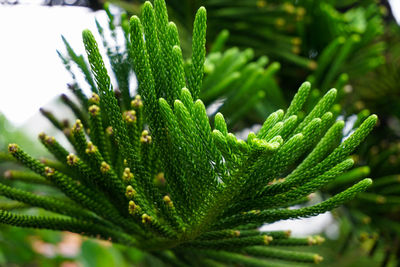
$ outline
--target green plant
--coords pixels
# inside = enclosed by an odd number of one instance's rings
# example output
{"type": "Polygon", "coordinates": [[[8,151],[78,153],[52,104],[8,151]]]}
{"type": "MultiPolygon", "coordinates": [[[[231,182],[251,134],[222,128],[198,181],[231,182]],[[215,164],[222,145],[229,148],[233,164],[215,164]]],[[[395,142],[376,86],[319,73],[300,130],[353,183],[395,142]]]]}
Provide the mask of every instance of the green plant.
{"type": "Polygon", "coordinates": [[[43,112],[65,135],[75,150],[75,154],[70,153],[54,138],[42,133],[38,138],[57,160],[40,162],[27,154],[16,144],[9,144],[9,152],[22,164],[43,177],[66,196],[58,197],[42,196],[1,184],[1,194],[9,198],[56,213],[43,216],[35,216],[0,210],[0,222],[10,225],[72,231],[138,248],[174,266],[200,265],[214,265],[218,262],[227,263],[240,263],[253,266],[277,266],[276,259],[288,261],[319,262],[321,257],[312,253],[299,252],[275,247],[286,246],[299,246],[319,243],[320,237],[290,238],[287,232],[259,232],[259,226],[284,219],[314,216],[332,209],[353,198],[371,184],[371,179],[365,179],[351,187],[316,205],[294,209],[286,208],[307,201],[307,196],[350,168],[354,162],[347,157],[371,131],[377,120],[375,115],[369,116],[350,137],[342,142],[341,133],[344,123],[336,120],[330,111],[336,96],[336,89],[329,90],[305,117],[301,110],[312,86],[307,82],[302,85],[286,112],[280,109],[269,116],[258,133],[250,133],[246,141],[238,140],[234,134],[229,133],[223,116],[219,113],[214,117],[215,130],[211,128],[204,104],[198,98],[202,86],[205,58],[206,12],[203,7],[198,10],[194,24],[192,55],[190,63],[185,68],[176,27],[169,22],[164,1],[156,0],[154,10],[149,1],[143,5],[142,22],[134,15],[130,21],[130,55],[138,82],[138,95],[133,99],[121,88],[121,102],[116,96],[93,35],[87,29],[83,33],[83,39],[94,79],[93,96],[89,99],[75,90],[81,102],[77,116],[81,117],[70,130],[49,113],[43,112]]]}
{"type": "MultiPolygon", "coordinates": [[[[277,83],[276,74],[280,67],[278,62],[269,63],[269,59],[265,56],[255,59],[254,52],[251,48],[241,50],[236,47],[224,49],[229,33],[222,30],[206,57],[204,69],[204,79],[200,92],[200,97],[207,108],[213,104],[219,106],[211,112],[207,112],[209,116],[214,115],[218,112],[228,115],[226,119],[228,127],[232,129],[240,129],[254,122],[263,121],[265,114],[269,114],[282,107],[288,107],[283,94],[277,83]]],[[[124,12],[118,20],[110,11],[107,3],[105,9],[109,19],[108,29],[104,29],[96,20],[97,29],[99,33],[114,75],[117,82],[116,91],[122,104],[122,109],[129,109],[129,97],[130,79],[130,75],[134,73],[130,51],[131,43],[129,39],[129,22],[124,12]],[[125,37],[125,45],[116,39],[118,29],[122,31],[125,37]],[[105,37],[110,33],[112,42],[105,37]],[[116,24],[117,19],[120,23],[116,24]]],[[[77,55],[66,39],[63,38],[67,53],[57,52],[65,66],[73,78],[73,82],[69,87],[78,98],[85,98],[77,81],[77,76],[73,70],[73,64],[80,70],[92,91],[97,92],[94,80],[87,63],[82,55],[77,55]]],[[[70,107],[79,119],[85,124],[87,120],[84,113],[79,111],[66,95],[62,95],[61,100],[70,107]]],[[[185,71],[190,71],[190,59],[185,59],[184,64],[185,71]]],[[[171,22],[168,27],[170,31],[176,31],[176,26],[171,22]]],[[[52,121],[52,113],[44,111],[44,115],[52,121]]],[[[64,126],[57,124],[61,130],[64,126]]]]}
{"type": "Polygon", "coordinates": [[[381,266],[390,266],[390,264],[398,264],[399,246],[399,241],[397,237],[399,233],[399,218],[398,214],[400,209],[399,162],[400,151],[399,142],[399,130],[398,89],[399,73],[397,65],[400,54],[398,43],[398,25],[394,23],[385,27],[385,34],[382,40],[387,48],[385,52],[386,64],[378,67],[366,77],[353,83],[354,88],[353,93],[344,100],[347,105],[346,113],[350,115],[354,113],[358,113],[355,123],[354,128],[372,112],[377,113],[380,118],[378,126],[356,152],[357,162],[357,168],[337,178],[335,182],[326,187],[323,191],[335,194],[352,183],[356,182],[366,175],[374,178],[374,184],[367,191],[359,195],[357,199],[346,205],[346,213],[350,225],[343,251],[349,247],[356,245],[366,247],[369,256],[379,260],[381,266]]]}
{"type": "MultiPolygon", "coordinates": [[[[293,0],[277,1],[251,0],[239,2],[228,0],[213,1],[215,0],[199,0],[181,1],[172,0],[168,2],[171,16],[181,29],[180,33],[183,40],[183,47],[186,48],[190,42],[190,35],[192,31],[192,24],[190,23],[194,14],[201,5],[208,9],[208,21],[210,28],[207,34],[209,40],[213,42],[222,30],[228,30],[232,35],[228,42],[229,46],[236,46],[242,49],[250,47],[254,48],[256,56],[268,55],[276,59],[288,61],[299,65],[306,68],[315,66],[315,62],[303,56],[299,56],[301,43],[297,30],[299,24],[303,24],[306,11],[301,5],[295,5],[293,0]]],[[[140,10],[139,5],[145,0],[135,0],[128,3],[123,1],[113,0],[111,3],[121,6],[128,12],[132,14],[137,14],[140,10]]]]}
{"type": "Polygon", "coordinates": [[[236,47],[230,48],[223,50],[222,49],[229,35],[228,31],[222,31],[206,58],[205,67],[204,79],[200,93],[200,98],[204,103],[206,107],[219,103],[218,108],[210,115],[214,115],[218,112],[225,114],[228,128],[233,129],[239,129],[252,123],[263,121],[265,114],[272,114],[277,108],[288,107],[282,92],[277,83],[276,75],[281,66],[277,61],[269,64],[269,59],[264,56],[255,61],[253,49],[248,48],[242,51],[236,47]]]}
{"type": "MultiPolygon", "coordinates": [[[[356,1],[329,0],[325,1],[311,0],[297,1],[291,0],[277,1],[251,0],[238,2],[230,0],[189,0],[184,2],[176,0],[170,0],[169,5],[172,16],[179,26],[184,29],[182,36],[186,44],[190,42],[191,23],[187,23],[202,4],[207,8],[209,15],[209,25],[208,38],[210,47],[222,30],[229,30],[232,36],[227,41],[228,45],[245,49],[249,46],[253,48],[257,57],[266,55],[284,64],[285,75],[304,79],[308,69],[312,71],[318,69],[314,76],[316,87],[325,89],[332,85],[338,75],[344,72],[349,74],[351,78],[355,78],[384,63],[382,55],[386,45],[378,39],[383,33],[383,17],[387,12],[386,8],[374,0],[356,1]]],[[[114,1],[110,2],[123,6],[125,10],[134,14],[139,12],[138,3],[144,1],[138,0],[123,4],[124,1],[114,1]]]]}
{"type": "MultiPolygon", "coordinates": [[[[304,2],[303,7],[309,11],[310,18],[304,26],[302,37],[306,49],[312,58],[315,58],[318,68],[310,75],[309,80],[317,87],[321,89],[334,85],[344,72],[352,85],[364,80],[364,75],[377,68],[385,63],[384,52],[387,47],[386,42],[382,39],[384,32],[385,25],[383,20],[387,11],[385,7],[381,6],[375,1],[364,1],[358,5],[351,5],[355,3],[343,3],[343,1],[329,1],[323,2],[310,0],[304,2]]],[[[364,87],[357,86],[356,89],[362,92],[364,87]]]]}

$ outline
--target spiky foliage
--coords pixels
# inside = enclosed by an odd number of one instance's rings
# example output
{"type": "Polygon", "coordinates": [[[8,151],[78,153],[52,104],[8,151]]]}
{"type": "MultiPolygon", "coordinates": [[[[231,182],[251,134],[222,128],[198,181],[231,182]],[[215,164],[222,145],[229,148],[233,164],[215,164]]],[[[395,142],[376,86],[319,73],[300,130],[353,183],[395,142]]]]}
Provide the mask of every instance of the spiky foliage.
{"type": "MultiPolygon", "coordinates": [[[[382,13],[375,2],[367,1],[360,6],[349,8],[350,3],[342,3],[338,1],[323,2],[310,0],[295,4],[290,1],[282,3],[262,3],[250,2],[233,4],[228,1],[222,1],[217,4],[212,2],[204,1],[203,5],[210,5],[212,38],[208,46],[211,53],[207,56],[205,79],[200,96],[207,106],[216,100],[226,99],[218,110],[227,115],[228,125],[237,129],[257,123],[261,124],[265,115],[271,113],[278,108],[287,107],[288,100],[293,94],[288,91],[306,78],[316,87],[312,93],[312,97],[306,105],[306,110],[311,110],[323,92],[332,85],[339,90],[339,100],[345,96],[344,86],[357,83],[357,90],[363,91],[364,86],[358,84],[361,76],[385,62],[382,53],[386,45],[378,39],[383,33],[382,13]],[[260,55],[260,48],[272,44],[274,51],[285,51],[284,42],[275,35],[273,42],[264,42],[258,47],[256,37],[265,31],[276,30],[269,23],[263,24],[259,20],[269,20],[271,16],[260,16],[266,13],[281,18],[287,16],[284,20],[288,27],[297,29],[298,40],[307,42],[301,46],[303,56],[317,61],[306,59],[304,64],[312,65],[315,71],[304,71],[303,67],[288,65],[284,58],[278,56],[273,52],[264,51],[270,58],[282,60],[283,67],[278,77],[276,73],[281,63],[273,62],[268,66],[268,58],[260,55]],[[293,20],[292,12],[304,12],[305,20],[300,22],[293,20]],[[221,29],[221,20],[237,21],[230,24],[231,32],[221,29]],[[262,32],[244,38],[242,34],[249,34],[248,28],[261,28],[262,32]],[[237,38],[241,40],[252,42],[250,51],[246,46],[230,41],[237,38]],[[254,9],[260,18],[249,17],[246,12],[254,9]],[[241,23],[248,25],[239,31],[231,30],[241,23]],[[222,49],[227,45],[238,45],[238,48],[222,49]],[[350,10],[342,12],[345,7],[350,10]],[[257,20],[257,27],[253,25],[257,20]],[[254,57],[259,60],[253,62],[254,57]],[[278,82],[277,77],[281,78],[278,82]]],[[[129,85],[128,77],[132,66],[129,53],[128,21],[124,13],[120,19],[126,42],[124,46],[116,42],[114,48],[103,38],[103,43],[106,49],[122,94],[126,94],[128,90],[123,89],[129,85]]],[[[184,18],[178,14],[186,10],[186,16],[192,13],[194,7],[198,7],[200,3],[188,1],[184,3],[171,1],[171,11],[179,23],[184,18]]],[[[110,20],[109,25],[114,38],[117,19],[111,14],[106,3],[105,8],[110,20]]],[[[173,42],[188,46],[190,45],[190,34],[185,33],[182,43],[176,35],[173,42]]],[[[168,30],[172,33],[177,31],[175,24],[171,23],[168,30]]],[[[69,56],[79,67],[81,63],[73,54],[69,56]]],[[[104,29],[97,23],[100,35],[104,37],[104,29]]],[[[185,61],[185,69],[190,68],[190,60],[185,61]]],[[[87,68],[81,68],[86,78],[87,68]]],[[[190,23],[182,23],[191,30],[190,23]]],[[[68,52],[72,49],[67,47],[68,52]]]]}
{"type": "MultiPolygon", "coordinates": [[[[384,54],[386,64],[376,69],[363,79],[358,80],[354,85],[354,93],[348,100],[348,101],[356,104],[349,106],[349,112],[357,113],[365,109],[382,114],[381,121],[384,127],[389,127],[395,136],[399,136],[398,130],[392,126],[394,124],[389,122],[389,120],[399,120],[396,118],[400,118],[400,111],[398,107],[399,97],[398,81],[400,80],[400,74],[398,68],[398,63],[400,59],[400,50],[398,44],[400,40],[399,35],[400,31],[399,30],[398,24],[393,21],[392,23],[385,28],[385,33],[382,39],[386,45],[386,49],[384,54]],[[363,88],[363,90],[357,90],[357,88],[363,88]],[[380,85],[377,81],[381,81],[380,85]],[[377,88],[379,84],[379,90],[377,88]]],[[[390,138],[392,139],[395,137],[391,135],[390,138]]]]}
{"type": "Polygon", "coordinates": [[[246,141],[237,139],[228,129],[221,112],[214,117],[214,131],[210,125],[203,102],[198,99],[203,80],[203,67],[205,60],[205,43],[206,11],[201,7],[197,13],[194,26],[192,59],[186,73],[175,27],[169,22],[164,0],[156,0],[154,7],[148,2],[143,5],[142,20],[135,16],[130,19],[130,54],[138,81],[138,94],[130,103],[129,109],[118,101],[92,32],[84,30],[83,39],[97,92],[79,107],[86,116],[88,128],[79,118],[70,130],[48,113],[44,113],[65,135],[76,151],[72,154],[54,138],[42,133],[39,137],[44,146],[53,154],[57,162],[40,162],[26,153],[16,144],[9,144],[9,151],[13,157],[65,194],[64,199],[39,195],[2,185],[1,194],[31,206],[43,208],[57,214],[39,217],[0,210],[0,222],[10,225],[72,231],[139,248],[173,266],[213,265],[217,262],[242,264],[252,266],[279,266],[272,259],[313,263],[322,260],[318,255],[298,252],[274,247],[318,244],[321,237],[290,238],[286,232],[260,232],[257,228],[263,224],[286,219],[314,216],[332,209],[353,198],[371,184],[371,179],[365,179],[319,204],[295,209],[286,208],[306,201],[308,195],[350,168],[354,162],[347,157],[371,131],[377,120],[375,115],[369,116],[348,139],[341,141],[342,121],[336,121],[330,111],[336,96],[336,89],[330,90],[305,117],[301,111],[312,86],[307,82],[303,83],[286,112],[280,109],[269,116],[258,133],[250,133],[246,141]]]}
{"type": "Polygon", "coordinates": [[[205,61],[205,76],[202,88],[200,93],[200,97],[206,106],[213,105],[218,105],[213,114],[220,112],[227,115],[227,123],[229,128],[239,129],[245,125],[251,125],[251,122],[259,122],[263,120],[266,114],[270,114],[279,108],[288,106],[275,77],[280,68],[280,64],[276,61],[269,64],[269,60],[265,55],[254,62],[254,50],[249,48],[242,51],[236,47],[223,50],[224,45],[229,37],[228,31],[223,31],[219,35],[205,61]]]}
{"type": "MultiPolygon", "coordinates": [[[[106,54],[110,63],[117,85],[115,89],[122,107],[125,110],[130,109],[130,77],[132,74],[132,60],[129,52],[130,50],[129,32],[129,23],[125,13],[120,19],[120,25],[118,25],[123,31],[125,39],[125,43],[121,44],[118,40],[117,35],[117,28],[114,15],[110,12],[108,3],[104,7],[109,20],[107,30],[104,29],[96,19],[97,30],[102,40],[102,45],[106,50],[106,54]],[[109,33],[111,37],[111,41],[107,38],[109,33]]],[[[57,52],[67,70],[72,75],[73,83],[69,85],[69,88],[80,101],[81,105],[88,105],[88,100],[81,87],[78,82],[78,78],[73,69],[76,66],[84,77],[92,92],[97,94],[98,90],[95,84],[94,77],[90,70],[89,64],[85,59],[83,55],[78,55],[70,45],[66,39],[62,37],[67,53],[65,54],[57,50],[57,52]]],[[[82,117],[86,114],[78,114],[79,112],[68,99],[66,96],[62,96],[62,100],[66,105],[71,107],[74,114],[85,124],[89,118],[82,117]]],[[[86,110],[89,106],[85,106],[86,110]]]]}
{"type": "Polygon", "coordinates": [[[363,78],[366,73],[377,68],[385,63],[384,52],[386,48],[386,44],[382,39],[384,31],[384,24],[383,20],[387,12],[386,8],[373,1],[364,1],[356,6],[352,6],[353,3],[341,3],[344,1],[330,1],[325,2],[317,1],[304,1],[304,8],[310,12],[309,16],[312,18],[305,25],[302,39],[307,47],[311,57],[316,59],[318,67],[309,79],[319,88],[325,88],[335,83],[342,73],[346,73],[353,84],[363,78]],[[339,10],[347,10],[344,12],[339,10]]]}
{"type": "MultiPolygon", "coordinates": [[[[398,264],[399,246],[399,241],[397,237],[399,232],[400,190],[400,181],[398,160],[400,153],[399,144],[394,142],[390,143],[386,139],[376,145],[371,145],[376,136],[370,136],[355,156],[357,160],[357,167],[347,173],[338,176],[334,182],[323,189],[324,193],[335,194],[348,186],[360,180],[367,175],[374,177],[374,184],[350,203],[346,204],[346,209],[342,210],[339,214],[346,216],[347,225],[343,234],[344,239],[338,247],[340,252],[343,253],[351,248],[362,247],[366,250],[368,256],[377,259],[381,262],[381,266],[390,266],[389,263],[394,264],[398,264]],[[377,254],[381,255],[379,258],[377,254]]],[[[369,113],[366,109],[360,117],[369,113]]]]}
{"type": "Polygon", "coordinates": [[[400,152],[398,139],[400,134],[398,123],[400,114],[397,107],[399,102],[398,93],[399,72],[397,66],[400,53],[398,46],[398,24],[386,28],[384,40],[388,48],[385,52],[387,64],[383,65],[376,69],[365,78],[355,83],[352,95],[346,100],[348,113],[358,113],[354,126],[357,127],[362,120],[369,115],[371,111],[378,113],[380,118],[379,126],[360,148],[357,152],[358,167],[351,172],[338,178],[335,183],[326,188],[326,192],[333,194],[369,174],[374,179],[375,183],[355,201],[346,205],[349,210],[347,214],[351,223],[351,230],[348,234],[346,246],[357,244],[354,240],[360,241],[364,244],[372,244],[369,248],[369,255],[374,256],[380,253],[385,255],[382,259],[382,267],[393,260],[395,264],[400,254],[398,237],[399,231],[399,219],[398,214],[400,209],[399,172],[399,160],[400,152]],[[378,80],[380,81],[378,90],[378,80]]]}
{"type": "MultiPolygon", "coordinates": [[[[266,55],[273,60],[278,60],[283,67],[279,74],[277,85],[273,78],[261,83],[268,71],[260,76],[261,66],[252,72],[251,78],[238,91],[234,87],[230,93],[224,93],[221,87],[228,88],[225,83],[236,87],[240,82],[234,82],[237,77],[236,71],[227,74],[213,91],[205,93],[205,100],[215,92],[221,92],[220,96],[227,99],[236,93],[249,99],[246,106],[241,104],[237,97],[225,102],[227,108],[221,107],[221,112],[226,112],[228,124],[239,130],[243,125],[256,123],[261,124],[266,113],[270,114],[278,108],[285,106],[285,98],[290,99],[294,93],[289,90],[295,88],[300,81],[309,80],[315,87],[305,108],[308,112],[328,88],[333,87],[338,89],[338,100],[347,98],[346,94],[353,88],[358,91],[364,91],[365,86],[361,82],[366,74],[380,66],[385,62],[383,55],[386,46],[382,38],[385,24],[383,20],[387,12],[386,8],[373,0],[369,0],[355,4],[355,1],[342,1],[338,0],[324,1],[311,0],[301,1],[233,1],[229,0],[215,1],[179,1],[169,0],[171,14],[179,26],[187,31],[180,31],[182,47],[190,47],[191,16],[200,5],[204,5],[209,11],[208,49],[213,52],[224,44],[242,49],[252,48],[257,58],[266,55]],[[239,110],[235,115],[230,114],[230,110],[239,110]],[[243,115],[239,122],[237,114],[243,115]],[[263,90],[270,87],[274,90],[263,90]],[[253,77],[256,82],[250,82],[253,77]],[[221,38],[226,41],[221,43],[221,38]]],[[[138,3],[143,1],[138,0],[124,6],[129,12],[138,13],[138,3]]],[[[243,55],[238,56],[231,62],[236,64],[243,55]]],[[[232,52],[226,51],[221,60],[232,52]]],[[[267,70],[277,66],[274,62],[267,70]]],[[[214,59],[211,52],[209,62],[214,59]]],[[[118,0],[115,4],[122,4],[118,0]]]]}
{"type": "MultiPolygon", "coordinates": [[[[358,162],[356,168],[349,172],[338,177],[334,182],[323,190],[333,195],[347,186],[362,179],[365,175],[369,175],[374,178],[374,184],[365,192],[361,193],[356,200],[346,205],[346,214],[349,221],[348,231],[346,233],[346,238],[341,250],[350,247],[359,246],[361,242],[367,250],[368,256],[377,258],[376,254],[381,254],[381,266],[388,266],[399,263],[398,259],[400,254],[398,237],[400,229],[399,219],[400,203],[400,171],[399,166],[400,148],[398,140],[388,126],[385,126],[385,121],[380,121],[378,129],[367,140],[360,148],[355,156],[358,162]]],[[[371,112],[364,110],[358,114],[355,126],[371,112]]],[[[383,119],[386,114],[382,111],[383,119]]]]}
{"type": "MultiPolygon", "coordinates": [[[[248,47],[254,47],[257,57],[267,54],[282,60],[293,62],[307,68],[314,66],[316,63],[303,56],[298,55],[300,51],[301,41],[296,30],[296,24],[303,24],[304,22],[306,11],[302,6],[295,5],[292,0],[276,1],[253,0],[240,2],[228,0],[217,1],[209,0],[196,1],[192,0],[185,2],[173,0],[168,2],[172,16],[177,23],[182,27],[182,36],[184,40],[183,46],[190,42],[189,36],[193,28],[191,24],[187,23],[192,17],[200,6],[205,6],[208,11],[208,18],[210,29],[208,33],[209,40],[215,40],[220,32],[225,29],[229,30],[233,36],[228,40],[230,46],[238,46],[244,49],[248,47]]],[[[125,4],[120,1],[110,1],[121,6],[126,10],[134,14],[138,12],[137,6],[145,0],[135,0],[129,4],[125,4]]]]}
{"type": "MultiPolygon", "coordinates": [[[[250,48],[242,50],[236,47],[224,49],[226,42],[229,37],[229,32],[223,30],[217,38],[210,52],[205,58],[204,73],[204,79],[200,91],[200,97],[207,108],[213,105],[212,112],[208,110],[208,115],[214,115],[218,112],[227,114],[226,119],[229,128],[238,129],[248,126],[253,122],[262,122],[266,114],[270,114],[279,108],[287,107],[287,102],[277,82],[276,75],[280,68],[280,63],[271,61],[265,56],[255,59],[254,50],[250,48]]],[[[130,76],[134,73],[132,61],[132,54],[130,53],[131,41],[129,37],[129,22],[124,12],[119,19],[120,23],[116,24],[116,18],[109,10],[107,3],[105,9],[109,19],[108,29],[104,29],[96,20],[97,29],[99,33],[114,75],[118,84],[115,90],[123,110],[129,110],[129,102],[130,76]],[[116,39],[118,29],[122,31],[125,37],[125,44],[116,39]],[[111,35],[113,41],[108,41],[107,35],[111,35]]],[[[93,77],[88,70],[89,66],[81,55],[78,56],[64,38],[67,54],[57,51],[68,72],[70,72],[74,82],[68,87],[84,104],[86,98],[82,93],[81,86],[77,83],[78,75],[83,75],[86,81],[93,92],[97,93],[97,89],[92,87],[93,77]],[[74,74],[73,65],[77,66],[82,74],[74,74]]],[[[63,95],[61,101],[71,107],[74,113],[85,125],[87,118],[75,108],[67,96],[63,95]]],[[[178,45],[180,41],[174,23],[168,25],[170,33],[176,32],[173,38],[178,45]]],[[[191,73],[192,59],[184,59],[184,68],[186,73],[191,73]]],[[[44,111],[46,116],[52,120],[51,113],[44,111]]],[[[63,126],[57,125],[60,130],[63,126]]]]}
{"type": "MultiPolygon", "coordinates": [[[[207,0],[199,1],[195,0],[185,1],[171,0],[169,3],[172,16],[187,29],[186,33],[191,33],[191,25],[187,23],[200,5],[204,5],[209,12],[209,24],[211,29],[208,34],[210,41],[214,41],[221,30],[228,29],[232,35],[228,42],[229,46],[237,46],[241,48],[254,47],[257,56],[267,55],[283,63],[287,66],[298,66],[314,70],[321,64],[325,66],[316,73],[316,86],[324,89],[333,84],[335,76],[347,71],[351,76],[363,74],[379,65],[383,64],[382,53],[385,45],[381,42],[377,42],[377,38],[383,33],[382,29],[383,25],[382,15],[387,13],[386,8],[373,0],[368,0],[360,2],[335,0],[323,1],[313,0],[297,1],[291,0],[279,1],[275,0],[269,1],[260,0],[242,1],[223,0],[219,1],[207,0]],[[339,55],[334,61],[329,51],[339,55]],[[347,41],[345,46],[343,40],[347,41]]],[[[144,0],[138,0],[123,7],[132,12],[137,12],[136,4],[144,0]]],[[[297,67],[285,73],[292,76],[297,67]]],[[[298,70],[295,75],[300,75],[298,70]]],[[[120,0],[115,3],[120,4],[120,0]]]]}

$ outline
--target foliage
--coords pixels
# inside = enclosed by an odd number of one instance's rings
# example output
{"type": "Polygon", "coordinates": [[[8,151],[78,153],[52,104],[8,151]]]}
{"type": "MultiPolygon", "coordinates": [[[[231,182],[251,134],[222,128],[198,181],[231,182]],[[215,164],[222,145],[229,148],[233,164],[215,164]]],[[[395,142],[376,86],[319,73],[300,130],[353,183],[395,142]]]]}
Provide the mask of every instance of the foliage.
{"type": "MultiPolygon", "coordinates": [[[[64,196],[42,196],[1,184],[1,194],[33,207],[39,207],[54,213],[43,216],[20,214],[4,210],[0,211],[0,221],[10,225],[70,231],[138,248],[171,265],[214,265],[218,262],[260,266],[278,266],[276,260],[307,262],[320,262],[320,255],[286,250],[280,246],[299,246],[320,243],[321,237],[290,238],[287,232],[259,232],[260,225],[286,219],[313,216],[332,209],[353,198],[371,184],[371,179],[366,179],[318,204],[297,209],[286,208],[306,201],[308,195],[346,171],[354,164],[349,155],[371,131],[377,120],[375,115],[369,116],[351,136],[342,142],[341,133],[344,123],[335,120],[331,111],[336,95],[336,89],[329,90],[308,114],[304,115],[302,109],[312,86],[307,82],[302,84],[286,112],[280,109],[269,116],[258,133],[250,133],[246,141],[238,140],[234,134],[228,132],[226,123],[221,113],[214,116],[214,131],[211,128],[204,104],[199,98],[203,87],[204,65],[205,61],[206,13],[204,8],[199,8],[194,22],[191,60],[185,64],[183,58],[176,26],[169,22],[164,0],[156,0],[153,8],[149,1],[143,5],[142,20],[135,16],[121,23],[128,39],[126,55],[120,57],[109,49],[107,53],[116,74],[119,91],[116,95],[93,35],[87,29],[82,34],[93,78],[88,73],[83,57],[75,55],[69,48],[69,56],[78,64],[92,86],[93,96],[88,100],[78,86],[71,87],[80,101],[80,106],[64,99],[79,118],[70,130],[47,110],[42,113],[62,131],[75,150],[73,155],[54,138],[42,133],[38,138],[57,160],[40,162],[32,157],[16,144],[8,145],[11,155],[32,171],[41,176],[64,196]],[[121,63],[125,56],[129,59],[138,80],[138,95],[131,99],[128,82],[130,67],[121,63]]],[[[63,56],[67,68],[70,62],[63,56]]]]}
{"type": "MultiPolygon", "coordinates": [[[[213,0],[195,0],[185,1],[169,0],[169,5],[172,16],[181,28],[185,29],[181,35],[184,41],[183,46],[190,42],[191,23],[187,23],[198,8],[203,5],[208,9],[210,30],[208,32],[209,46],[211,47],[214,41],[222,30],[228,30],[232,35],[227,41],[228,46],[236,46],[243,49],[250,47],[254,49],[257,57],[266,55],[284,64],[283,76],[298,79],[303,79],[310,74],[313,83],[317,88],[324,89],[334,85],[337,78],[343,73],[347,73],[352,81],[356,80],[369,71],[385,63],[383,55],[385,48],[385,43],[379,40],[383,33],[384,24],[383,19],[387,12],[386,8],[373,0],[368,0],[360,2],[335,0],[323,1],[314,0],[296,1],[292,0],[276,1],[253,0],[249,1],[213,0]]],[[[138,2],[145,2],[141,0],[125,4],[121,1],[112,1],[135,15],[138,11],[138,2]]],[[[293,87],[291,80],[287,80],[287,88],[293,87]]]]}
{"type": "MultiPolygon", "coordinates": [[[[350,99],[343,88],[350,84],[359,92],[363,92],[366,85],[362,82],[364,75],[382,65],[385,61],[383,54],[387,43],[381,39],[385,25],[383,19],[386,13],[385,8],[374,1],[366,1],[358,5],[341,1],[318,1],[310,0],[298,2],[289,1],[279,2],[250,1],[234,3],[225,0],[221,1],[170,1],[170,11],[180,27],[180,45],[188,49],[184,57],[190,53],[191,35],[192,25],[187,22],[202,3],[208,8],[209,37],[207,46],[210,52],[206,59],[205,80],[200,96],[207,106],[216,100],[226,107],[220,106],[220,111],[226,114],[228,125],[236,130],[255,123],[262,124],[265,115],[281,107],[287,107],[288,101],[294,93],[290,91],[306,78],[315,86],[305,109],[309,111],[327,89],[331,87],[338,89],[338,100],[350,99]],[[270,23],[281,20],[295,37],[278,38],[284,30],[270,23]],[[286,43],[296,43],[295,48],[287,48],[286,43]],[[270,59],[279,60],[268,65],[270,59]],[[288,64],[288,58],[296,58],[288,64]],[[294,19],[297,13],[301,18],[294,19]],[[283,52],[286,56],[276,55],[283,52]],[[231,23],[220,23],[227,20],[231,23]],[[312,70],[308,70],[304,66],[308,66],[312,70]],[[244,45],[239,42],[249,42],[244,45]],[[249,12],[254,15],[248,17],[249,12]],[[297,55],[301,50],[301,57],[297,55]],[[236,45],[225,50],[224,48],[236,45]]],[[[107,4],[105,8],[109,17],[113,37],[115,37],[116,22],[120,21],[126,35],[128,22],[124,14],[120,20],[113,17],[107,4]]],[[[129,66],[129,59],[119,47],[124,47],[116,42],[116,48],[110,62],[115,62],[115,58],[120,58],[119,65],[129,66]]],[[[124,8],[135,13],[140,12],[134,1],[124,8]],[[135,6],[134,10],[128,9],[135,6]]],[[[103,42],[109,55],[110,48],[103,37],[103,42]]],[[[113,73],[120,77],[120,70],[113,73]]],[[[104,36],[103,29],[99,29],[100,34],[104,36]]],[[[88,71],[86,66],[85,77],[88,71]]]]}
{"type": "Polygon", "coordinates": [[[350,221],[351,229],[348,233],[346,246],[352,246],[356,243],[363,247],[367,247],[368,255],[374,257],[379,254],[383,255],[379,260],[382,266],[387,266],[391,261],[398,264],[399,244],[397,237],[399,233],[399,221],[398,212],[400,208],[399,196],[399,157],[400,153],[398,141],[399,135],[398,121],[400,116],[397,109],[398,97],[398,86],[399,74],[397,66],[399,57],[398,40],[398,25],[393,24],[386,27],[383,40],[388,48],[385,52],[386,64],[377,68],[366,77],[354,83],[354,93],[345,100],[348,104],[347,113],[358,113],[354,124],[354,128],[371,112],[378,112],[380,119],[377,129],[367,139],[357,152],[357,168],[346,174],[338,177],[334,183],[324,189],[333,194],[362,178],[367,174],[374,178],[374,184],[356,200],[347,205],[348,210],[346,213],[350,221]],[[356,88],[364,88],[359,90],[356,88]]]}

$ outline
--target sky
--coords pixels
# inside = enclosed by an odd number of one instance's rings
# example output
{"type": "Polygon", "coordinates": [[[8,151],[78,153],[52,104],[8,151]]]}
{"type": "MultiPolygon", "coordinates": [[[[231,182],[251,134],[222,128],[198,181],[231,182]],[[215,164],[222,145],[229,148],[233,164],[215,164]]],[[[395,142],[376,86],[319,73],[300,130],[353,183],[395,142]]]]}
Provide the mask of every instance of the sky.
{"type": "MultiPolygon", "coordinates": [[[[66,84],[71,81],[71,77],[64,67],[55,50],[65,51],[61,36],[63,34],[77,53],[84,54],[81,33],[86,28],[90,29],[93,33],[97,33],[94,19],[95,15],[102,25],[107,25],[107,17],[104,11],[94,13],[85,8],[69,7],[46,7],[35,5],[18,5],[14,6],[0,5],[0,34],[1,38],[0,47],[0,111],[13,123],[18,126],[25,122],[43,106],[57,96],[67,91],[66,84]]],[[[97,40],[101,39],[95,34],[97,40]]]]}
{"type": "Polygon", "coordinates": [[[394,14],[396,20],[399,25],[400,23],[400,0],[389,0],[389,2],[392,8],[392,10],[394,14]]]}

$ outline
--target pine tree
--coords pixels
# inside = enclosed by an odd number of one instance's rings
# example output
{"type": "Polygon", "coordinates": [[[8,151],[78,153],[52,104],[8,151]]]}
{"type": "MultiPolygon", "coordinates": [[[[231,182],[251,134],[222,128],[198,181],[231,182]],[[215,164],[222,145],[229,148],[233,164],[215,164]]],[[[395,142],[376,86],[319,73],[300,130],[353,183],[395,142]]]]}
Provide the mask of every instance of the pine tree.
{"type": "Polygon", "coordinates": [[[83,31],[83,39],[93,77],[92,96],[88,99],[79,88],[72,89],[80,101],[80,105],[64,99],[78,118],[72,128],[68,128],[48,111],[41,111],[53,124],[63,132],[75,150],[72,154],[53,137],[41,133],[38,138],[56,160],[37,161],[16,144],[10,144],[8,149],[13,157],[36,174],[25,172],[18,175],[49,184],[63,193],[66,197],[41,196],[0,183],[0,194],[30,206],[42,208],[55,213],[47,216],[34,216],[0,210],[0,222],[16,226],[69,231],[108,240],[128,246],[134,246],[174,266],[216,266],[218,262],[229,264],[238,263],[248,266],[277,266],[283,261],[318,263],[323,258],[316,254],[288,250],[280,246],[299,246],[320,244],[322,237],[291,238],[288,231],[259,232],[260,225],[281,220],[314,216],[330,210],[353,198],[371,184],[371,179],[365,179],[324,201],[316,205],[293,209],[287,208],[307,201],[307,196],[348,170],[354,163],[348,157],[374,127],[378,117],[371,115],[347,139],[342,140],[343,121],[336,121],[331,111],[337,93],[335,89],[330,89],[307,115],[302,110],[312,86],[307,82],[302,84],[286,112],[279,110],[270,114],[258,132],[249,134],[245,141],[230,133],[222,113],[215,114],[213,130],[203,103],[200,99],[205,64],[206,10],[201,7],[196,14],[193,28],[192,55],[190,63],[185,67],[176,26],[169,21],[164,0],[156,0],[153,7],[148,1],[142,7],[142,19],[133,16],[125,27],[130,33],[129,57],[138,81],[138,93],[133,99],[117,78],[121,94],[116,96],[95,39],[89,30],[83,31]]]}

